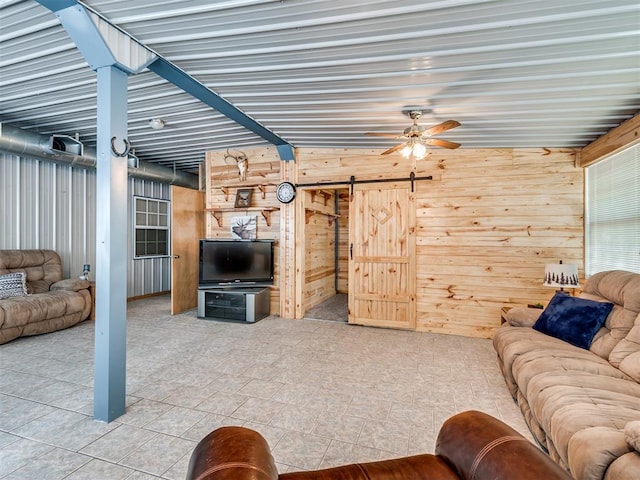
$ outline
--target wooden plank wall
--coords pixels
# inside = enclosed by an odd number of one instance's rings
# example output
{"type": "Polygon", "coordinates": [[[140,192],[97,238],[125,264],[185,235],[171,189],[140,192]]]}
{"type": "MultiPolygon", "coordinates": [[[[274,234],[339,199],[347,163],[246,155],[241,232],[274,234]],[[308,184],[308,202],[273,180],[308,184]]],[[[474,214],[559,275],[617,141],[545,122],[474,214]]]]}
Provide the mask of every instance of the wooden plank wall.
{"type": "Polygon", "coordinates": [[[300,192],[304,197],[305,219],[304,225],[300,226],[304,229],[304,247],[305,251],[304,264],[304,309],[307,310],[321,303],[336,294],[335,281],[336,268],[335,261],[335,191],[312,189],[300,192]]]}
{"type": "Polygon", "coordinates": [[[555,291],[541,286],[545,263],[557,263],[561,259],[566,263],[577,263],[583,275],[583,170],[574,166],[575,150],[517,149],[450,152],[436,152],[431,158],[440,172],[432,184],[421,184],[417,193],[418,245],[418,330],[486,337],[491,337],[500,320],[500,308],[505,305],[511,306],[548,301],[555,291]]]}
{"type": "Polygon", "coordinates": [[[338,226],[339,230],[338,245],[338,278],[337,293],[348,294],[348,279],[349,267],[348,263],[349,247],[349,189],[336,190],[339,200],[339,211],[338,226]]]}
{"type": "MultiPolygon", "coordinates": [[[[583,268],[583,171],[575,166],[575,149],[536,149],[482,149],[436,150],[426,159],[417,163],[416,175],[433,175],[433,180],[416,182],[417,206],[417,330],[490,338],[500,323],[501,306],[546,302],[554,291],[541,286],[545,262],[578,263],[582,277],[583,268]]],[[[377,150],[297,149],[298,179],[303,183],[347,180],[354,174],[358,180],[398,177],[407,177],[412,169],[411,163],[398,155],[381,157],[377,150]]]]}
{"type": "Polygon", "coordinates": [[[275,251],[275,273],[274,286],[271,290],[271,313],[280,313],[279,266],[280,214],[280,205],[275,196],[275,189],[280,180],[282,163],[275,148],[242,149],[248,157],[249,165],[246,180],[240,181],[236,164],[229,160],[225,161],[226,152],[208,152],[206,158],[206,216],[206,238],[230,238],[230,223],[232,217],[248,215],[257,217],[257,239],[273,239],[277,241],[275,251]],[[237,188],[253,188],[251,205],[249,209],[234,209],[237,188]],[[258,185],[262,185],[265,191],[264,198],[258,185]],[[220,226],[214,214],[220,217],[220,226]],[[262,215],[264,210],[269,220],[262,215]],[[223,186],[227,191],[226,195],[223,186]]]}

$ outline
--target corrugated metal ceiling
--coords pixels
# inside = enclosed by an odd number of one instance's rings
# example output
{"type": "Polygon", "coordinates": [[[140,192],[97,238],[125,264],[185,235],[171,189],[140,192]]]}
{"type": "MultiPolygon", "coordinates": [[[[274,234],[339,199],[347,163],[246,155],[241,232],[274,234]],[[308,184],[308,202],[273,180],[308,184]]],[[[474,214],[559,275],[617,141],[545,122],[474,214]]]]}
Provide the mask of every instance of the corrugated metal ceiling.
{"type": "MultiPolygon", "coordinates": [[[[419,123],[429,126],[453,118],[463,125],[438,137],[464,144],[463,148],[486,147],[577,147],[586,145],[640,110],[640,3],[636,0],[512,0],[498,1],[446,0],[421,2],[400,0],[270,1],[259,0],[191,1],[94,0],[84,3],[240,108],[244,112],[297,147],[388,148],[396,142],[392,139],[366,137],[364,132],[400,132],[412,123],[404,112],[411,106],[426,111],[419,123]]],[[[95,73],[90,69],[53,13],[31,0],[0,0],[0,121],[42,133],[79,134],[82,141],[95,147],[96,86],[95,73]]],[[[204,151],[267,145],[265,141],[147,70],[129,79],[129,138],[140,159],[190,171],[204,160],[204,151]],[[168,124],[164,130],[150,130],[148,120],[159,116],[168,124]]]]}

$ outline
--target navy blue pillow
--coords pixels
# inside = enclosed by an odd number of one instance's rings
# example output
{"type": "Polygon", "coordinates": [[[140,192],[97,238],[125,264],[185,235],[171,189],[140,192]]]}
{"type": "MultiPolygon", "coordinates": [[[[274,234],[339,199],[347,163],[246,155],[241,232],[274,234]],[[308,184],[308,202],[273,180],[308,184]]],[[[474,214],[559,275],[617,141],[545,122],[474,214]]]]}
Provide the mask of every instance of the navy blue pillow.
{"type": "Polygon", "coordinates": [[[614,305],[608,302],[599,302],[570,296],[563,293],[556,293],[533,326],[535,330],[562,340],[581,348],[588,349],[597,331],[601,328],[614,305]]]}

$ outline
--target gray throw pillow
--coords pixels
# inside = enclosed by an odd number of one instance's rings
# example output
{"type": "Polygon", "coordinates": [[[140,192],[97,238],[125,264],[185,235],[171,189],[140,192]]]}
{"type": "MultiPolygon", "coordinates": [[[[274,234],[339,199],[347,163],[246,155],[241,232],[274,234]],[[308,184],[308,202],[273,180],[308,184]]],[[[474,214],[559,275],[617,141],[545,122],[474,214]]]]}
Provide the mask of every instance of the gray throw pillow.
{"type": "Polygon", "coordinates": [[[11,297],[27,296],[26,280],[24,272],[16,272],[7,274],[0,275],[0,299],[3,299],[11,297]]]}

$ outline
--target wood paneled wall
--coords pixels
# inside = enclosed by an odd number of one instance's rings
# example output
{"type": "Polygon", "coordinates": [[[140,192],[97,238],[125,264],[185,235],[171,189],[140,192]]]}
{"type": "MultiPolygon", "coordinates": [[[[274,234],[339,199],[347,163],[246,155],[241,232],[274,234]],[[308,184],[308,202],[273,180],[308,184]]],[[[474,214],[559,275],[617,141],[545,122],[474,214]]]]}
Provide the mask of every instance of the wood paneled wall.
{"type": "MultiPolygon", "coordinates": [[[[500,307],[548,301],[555,291],[541,286],[545,263],[562,261],[578,264],[581,275],[583,271],[583,171],[575,165],[577,151],[571,149],[483,149],[435,150],[424,160],[417,162],[416,176],[432,175],[433,180],[416,181],[417,255],[417,330],[490,338],[500,323],[500,307]]],[[[286,281],[276,283],[288,291],[280,307],[277,287],[272,294],[272,312],[291,318],[301,316],[303,303],[309,302],[314,280],[328,273],[326,266],[311,267],[305,274],[306,256],[314,256],[314,249],[325,248],[326,243],[310,244],[304,249],[305,237],[298,226],[305,222],[304,205],[313,187],[299,189],[296,201],[288,206],[280,206],[274,196],[275,185],[284,178],[300,183],[345,181],[344,186],[330,187],[340,189],[341,230],[346,236],[339,241],[340,263],[339,284],[347,288],[346,267],[348,248],[346,237],[348,230],[348,184],[351,174],[358,180],[408,178],[414,166],[399,155],[379,156],[380,150],[296,149],[296,163],[287,162],[282,173],[276,149],[247,150],[250,167],[246,184],[268,183],[266,198],[262,199],[259,190],[254,190],[254,205],[281,209],[272,213],[269,227],[258,211],[258,238],[279,238],[285,247],[275,275],[286,265],[286,281]]],[[[232,207],[235,193],[225,200],[221,185],[238,185],[236,166],[224,163],[224,153],[210,153],[207,158],[207,208],[232,207]]],[[[228,221],[239,212],[223,212],[221,228],[211,214],[207,214],[207,234],[211,237],[228,237],[228,221]]],[[[316,214],[309,219],[310,230],[329,223],[316,214]]],[[[316,202],[323,202],[316,194],[316,202]]]]}
{"type": "Polygon", "coordinates": [[[500,320],[500,308],[505,305],[513,306],[547,301],[555,291],[541,286],[545,263],[557,263],[561,259],[567,263],[577,263],[583,273],[583,171],[574,166],[575,150],[524,149],[518,150],[463,150],[459,152],[437,152],[429,160],[440,172],[431,184],[421,183],[417,192],[418,246],[418,329],[471,336],[491,337],[500,320]]]}
{"type": "MultiPolygon", "coordinates": [[[[545,263],[563,261],[577,264],[583,272],[583,171],[575,166],[575,149],[461,149],[456,151],[436,150],[426,159],[417,163],[416,176],[433,175],[433,180],[416,182],[417,206],[417,330],[490,338],[500,323],[501,306],[545,302],[555,293],[541,285],[545,263]]],[[[412,164],[398,155],[381,157],[376,150],[298,149],[297,154],[299,182],[342,181],[355,174],[357,180],[408,177],[412,164]]]]}
{"type": "Polygon", "coordinates": [[[341,293],[348,294],[348,283],[349,264],[348,266],[349,244],[349,189],[341,189],[336,191],[338,195],[339,209],[338,227],[339,231],[338,244],[338,276],[337,293],[341,293]]]}
{"type": "Polygon", "coordinates": [[[240,181],[237,165],[231,160],[225,160],[226,152],[208,152],[206,160],[206,185],[205,226],[207,238],[230,238],[230,224],[233,216],[257,216],[257,239],[273,239],[277,241],[275,251],[275,273],[274,286],[271,290],[271,313],[278,313],[280,309],[279,276],[280,276],[279,259],[280,223],[280,205],[275,196],[275,189],[280,180],[282,163],[275,148],[242,149],[248,155],[249,165],[246,180],[240,181]],[[237,188],[249,188],[253,190],[250,208],[234,208],[237,188]]]}
{"type": "Polygon", "coordinates": [[[335,250],[336,246],[335,237],[335,194],[333,190],[312,189],[302,191],[305,214],[304,224],[297,227],[303,229],[305,255],[304,260],[304,309],[310,309],[336,294],[335,281],[336,268],[335,257],[335,250]]]}

